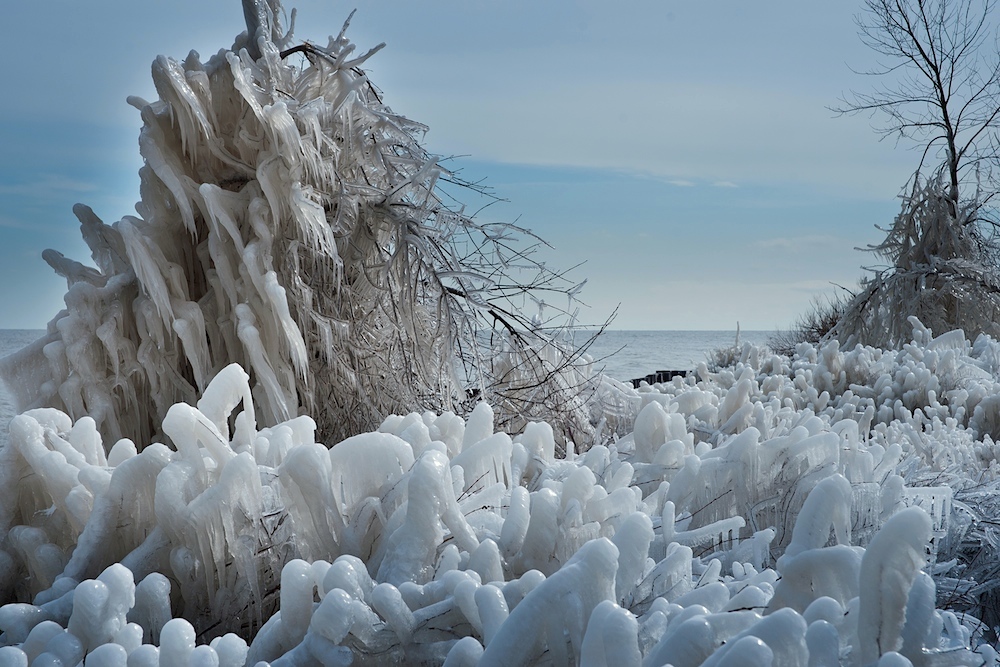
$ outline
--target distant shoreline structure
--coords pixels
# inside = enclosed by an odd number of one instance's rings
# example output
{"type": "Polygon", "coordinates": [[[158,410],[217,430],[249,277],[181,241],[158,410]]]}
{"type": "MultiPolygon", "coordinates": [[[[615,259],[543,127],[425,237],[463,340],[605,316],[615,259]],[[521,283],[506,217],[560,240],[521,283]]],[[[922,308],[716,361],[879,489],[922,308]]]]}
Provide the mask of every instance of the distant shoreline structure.
{"type": "Polygon", "coordinates": [[[630,379],[630,381],[634,389],[638,389],[643,381],[650,385],[667,382],[671,381],[675,377],[685,378],[690,371],[686,370],[658,370],[653,373],[647,375],[643,377],[630,379]]]}

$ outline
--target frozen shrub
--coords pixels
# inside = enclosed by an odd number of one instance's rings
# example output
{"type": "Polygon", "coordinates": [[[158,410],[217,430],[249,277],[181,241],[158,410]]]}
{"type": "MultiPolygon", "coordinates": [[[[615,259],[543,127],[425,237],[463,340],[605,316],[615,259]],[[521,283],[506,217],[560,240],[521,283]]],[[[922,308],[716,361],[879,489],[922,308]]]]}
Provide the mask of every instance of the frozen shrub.
{"type": "Polygon", "coordinates": [[[53,319],[44,338],[4,361],[0,370],[22,408],[56,407],[76,419],[89,415],[110,446],[124,436],[141,445],[152,439],[173,403],[193,403],[212,377],[232,362],[247,370],[260,415],[273,424],[310,413],[326,442],[376,428],[387,414],[428,410],[465,412],[480,398],[494,404],[500,421],[515,430],[542,416],[556,426],[560,445],[571,439],[582,448],[622,427],[612,412],[593,407],[620,403],[619,388],[591,377],[589,361],[562,330],[575,320],[574,286],[532,258],[534,237],[513,225],[481,222],[450,205],[442,184],[458,182],[420,143],[425,127],[394,112],[361,68],[381,45],[359,56],[342,30],[324,46],[294,42],[281,26],[281,3],[247,0],[249,29],[231,48],[203,61],[194,51],[182,61],[160,56],[151,68],[159,100],[128,100],[141,113],[140,152],[144,160],[137,214],[108,225],[83,204],[74,208],[97,268],[86,267],[51,250],[43,256],[67,281],[66,308],[53,319]],[[539,289],[567,296],[567,306],[536,318],[520,313],[524,301],[539,289]]]}
{"type": "Polygon", "coordinates": [[[963,330],[970,337],[985,333],[995,336],[999,333],[996,322],[1000,320],[1000,275],[997,270],[995,253],[980,225],[981,205],[976,201],[957,204],[946,194],[943,180],[931,178],[924,184],[917,177],[911,194],[903,199],[902,209],[882,242],[869,248],[887,262],[889,267],[876,271],[863,281],[857,293],[838,306],[837,320],[822,339],[839,339],[846,348],[858,343],[885,348],[898,347],[907,341],[910,328],[907,318],[913,315],[933,331],[963,330]]]}

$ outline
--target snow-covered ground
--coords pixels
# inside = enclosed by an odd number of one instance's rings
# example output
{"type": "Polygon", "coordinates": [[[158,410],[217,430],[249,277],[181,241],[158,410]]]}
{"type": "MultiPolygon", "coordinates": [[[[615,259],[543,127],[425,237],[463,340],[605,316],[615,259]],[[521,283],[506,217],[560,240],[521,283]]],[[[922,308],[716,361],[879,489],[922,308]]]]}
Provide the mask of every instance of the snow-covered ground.
{"type": "Polygon", "coordinates": [[[235,364],[217,375],[196,406],[175,405],[162,426],[178,449],[147,442],[140,452],[126,439],[106,450],[89,417],[74,423],[56,410],[30,410],[12,422],[10,445],[0,452],[3,597],[20,601],[0,608],[1,665],[92,665],[580,664],[593,665],[996,665],[994,619],[990,578],[997,562],[994,516],[998,467],[993,436],[1000,428],[1000,342],[951,332],[935,338],[914,320],[914,341],[899,351],[802,345],[792,359],[746,344],[734,366],[628,393],[636,421],[631,435],[558,459],[551,427],[535,422],[518,435],[494,431],[491,408],[482,403],[467,421],[450,414],[393,415],[379,429],[328,447],[315,443],[310,417],[263,425],[256,420],[246,374],[235,364]]]}

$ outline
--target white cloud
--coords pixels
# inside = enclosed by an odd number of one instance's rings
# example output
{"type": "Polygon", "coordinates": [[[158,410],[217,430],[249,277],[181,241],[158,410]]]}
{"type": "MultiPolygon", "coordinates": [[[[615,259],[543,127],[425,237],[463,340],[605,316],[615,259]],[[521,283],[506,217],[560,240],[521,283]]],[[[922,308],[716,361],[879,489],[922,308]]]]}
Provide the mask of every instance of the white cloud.
{"type": "Polygon", "coordinates": [[[830,235],[806,235],[794,237],[780,237],[758,240],[753,243],[753,247],[763,250],[776,249],[790,251],[800,251],[808,248],[813,249],[821,247],[854,245],[842,238],[830,235]]]}
{"type": "Polygon", "coordinates": [[[41,197],[50,197],[57,193],[77,193],[92,192],[98,189],[96,185],[88,182],[71,179],[56,175],[48,175],[36,180],[20,183],[0,185],[0,194],[5,195],[36,198],[41,197]]]}
{"type": "Polygon", "coordinates": [[[29,229],[32,227],[21,220],[4,214],[0,214],[0,228],[17,229],[29,229]]]}
{"type": "Polygon", "coordinates": [[[414,110],[415,117],[430,124],[429,144],[435,152],[470,154],[480,159],[512,163],[605,168],[643,172],[666,179],[710,182],[724,187],[735,183],[805,183],[862,196],[881,197],[895,193],[910,174],[914,155],[877,141],[864,118],[831,118],[823,104],[829,100],[785,90],[723,84],[647,81],[606,83],[597,97],[591,83],[566,83],[554,89],[526,90],[497,89],[469,95],[463,88],[432,92],[407,91],[402,106],[414,110]],[[627,126],[609,121],[624,99],[631,99],[627,126]]]}

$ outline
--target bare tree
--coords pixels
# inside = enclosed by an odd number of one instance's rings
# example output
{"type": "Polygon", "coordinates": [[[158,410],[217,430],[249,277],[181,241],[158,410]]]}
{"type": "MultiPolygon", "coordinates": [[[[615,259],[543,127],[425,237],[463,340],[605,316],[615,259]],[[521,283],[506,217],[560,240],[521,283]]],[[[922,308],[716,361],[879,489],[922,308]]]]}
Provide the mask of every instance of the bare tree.
{"type": "Polygon", "coordinates": [[[877,67],[863,73],[880,78],[880,85],[871,93],[856,93],[835,111],[845,114],[869,112],[885,119],[879,134],[915,142],[922,153],[900,213],[886,231],[886,240],[868,248],[889,264],[866,279],[839,314],[839,320],[825,337],[891,347],[907,341],[910,329],[906,318],[913,314],[936,330],[961,328],[971,335],[985,331],[996,335],[1000,303],[1000,277],[997,270],[996,217],[991,201],[998,190],[993,178],[1000,126],[1000,61],[992,19],[993,0],[865,0],[866,12],[857,20],[863,42],[882,57],[877,67]]]}
{"type": "Polygon", "coordinates": [[[879,130],[882,135],[916,141],[923,151],[916,173],[921,174],[929,157],[939,158],[945,178],[951,216],[957,217],[964,184],[979,181],[995,162],[997,131],[1000,126],[1000,58],[996,49],[996,39],[990,21],[994,0],[866,0],[867,12],[857,20],[863,42],[884,58],[876,67],[862,73],[881,78],[882,84],[870,93],[856,93],[835,111],[842,113],[872,112],[884,114],[887,123],[879,130]]]}

